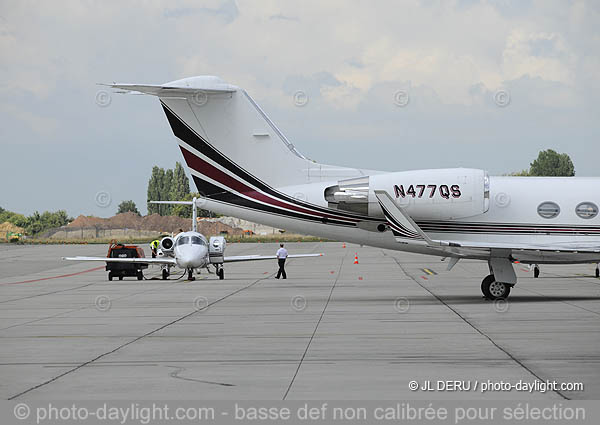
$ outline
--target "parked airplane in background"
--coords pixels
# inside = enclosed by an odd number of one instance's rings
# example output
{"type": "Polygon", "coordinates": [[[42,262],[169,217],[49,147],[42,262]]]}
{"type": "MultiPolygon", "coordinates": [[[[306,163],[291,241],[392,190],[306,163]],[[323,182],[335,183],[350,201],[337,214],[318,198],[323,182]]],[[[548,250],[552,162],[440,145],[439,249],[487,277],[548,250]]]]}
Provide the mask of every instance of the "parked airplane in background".
{"type": "Polygon", "coordinates": [[[332,166],[317,163],[304,157],[273,123],[244,89],[228,84],[216,77],[200,76],[175,81],[161,85],[117,84],[108,85],[121,91],[141,93],[158,96],[199,192],[203,193],[203,207],[216,212],[303,233],[390,249],[448,257],[450,270],[462,257],[488,261],[490,273],[481,284],[483,295],[489,299],[506,298],[517,281],[512,264],[515,260],[528,264],[600,263],[600,218],[597,213],[600,200],[600,178],[582,178],[490,177],[484,170],[460,168],[386,172],[332,166]]]}
{"type": "MultiPolygon", "coordinates": [[[[261,256],[257,255],[235,256],[224,256],[226,242],[224,236],[213,236],[207,241],[206,237],[197,231],[197,213],[198,201],[195,197],[192,201],[152,201],[152,203],[163,204],[181,204],[192,205],[193,214],[192,221],[192,231],[182,232],[173,237],[165,237],[161,239],[159,249],[161,253],[161,258],[116,258],[75,256],[77,257],[63,257],[64,260],[77,261],[93,261],[150,264],[157,264],[163,266],[162,273],[163,281],[169,277],[171,267],[178,267],[187,271],[189,280],[194,280],[193,271],[206,268],[211,264],[215,266],[217,275],[221,281],[224,277],[223,263],[264,260],[275,260],[277,255],[261,256]]],[[[288,258],[298,258],[322,256],[324,254],[291,254],[288,258]]]]}

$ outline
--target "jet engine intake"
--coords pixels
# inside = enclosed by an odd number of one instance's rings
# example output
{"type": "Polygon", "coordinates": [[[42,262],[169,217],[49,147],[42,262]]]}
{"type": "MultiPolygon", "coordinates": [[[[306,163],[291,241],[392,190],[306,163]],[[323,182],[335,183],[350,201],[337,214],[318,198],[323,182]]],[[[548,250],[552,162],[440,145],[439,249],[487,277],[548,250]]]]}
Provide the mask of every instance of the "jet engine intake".
{"type": "Polygon", "coordinates": [[[173,238],[167,236],[161,239],[159,247],[162,251],[164,253],[168,253],[173,251],[174,246],[174,242],[173,238]]]}

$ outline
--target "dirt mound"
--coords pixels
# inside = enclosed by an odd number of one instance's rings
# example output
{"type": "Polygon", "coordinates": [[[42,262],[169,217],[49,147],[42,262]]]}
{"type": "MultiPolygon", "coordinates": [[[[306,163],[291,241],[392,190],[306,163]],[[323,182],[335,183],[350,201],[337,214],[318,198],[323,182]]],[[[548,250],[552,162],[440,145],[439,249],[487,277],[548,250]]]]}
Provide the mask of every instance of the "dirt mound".
{"type": "MultiPolygon", "coordinates": [[[[118,214],[109,218],[100,218],[80,215],[73,221],[66,226],[69,228],[86,228],[109,229],[125,229],[146,230],[170,233],[180,231],[178,229],[189,230],[191,225],[191,219],[174,216],[162,216],[155,214],[142,217],[132,212],[118,214]]],[[[209,235],[225,232],[231,235],[241,234],[243,230],[219,223],[206,223],[198,222],[198,229],[201,233],[209,235]]]]}
{"type": "Polygon", "coordinates": [[[4,237],[3,233],[9,232],[16,233],[23,233],[25,232],[23,228],[17,226],[7,221],[8,222],[1,223],[0,226],[0,237],[4,237]]]}
{"type": "Polygon", "coordinates": [[[96,227],[104,224],[107,219],[98,218],[98,217],[80,215],[73,221],[66,226],[69,227],[84,228],[89,227],[96,227]]]}
{"type": "Polygon", "coordinates": [[[174,216],[161,216],[157,214],[153,214],[148,216],[143,217],[142,223],[143,229],[155,230],[167,232],[176,232],[180,229],[189,230],[191,226],[191,219],[174,216]]]}

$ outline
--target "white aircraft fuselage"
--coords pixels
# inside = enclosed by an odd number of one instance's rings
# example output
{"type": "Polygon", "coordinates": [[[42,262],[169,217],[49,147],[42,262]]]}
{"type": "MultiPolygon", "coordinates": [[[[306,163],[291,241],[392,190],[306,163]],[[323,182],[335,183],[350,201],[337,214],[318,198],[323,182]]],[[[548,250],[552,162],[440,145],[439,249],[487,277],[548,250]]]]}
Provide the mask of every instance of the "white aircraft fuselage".
{"type": "Polygon", "coordinates": [[[202,197],[200,207],[220,213],[296,232],[384,248],[453,258],[452,267],[460,257],[488,260],[491,274],[482,282],[482,289],[487,298],[504,298],[517,280],[511,263],[517,260],[526,263],[573,263],[600,262],[600,178],[489,177],[485,170],[458,168],[385,172],[320,164],[303,156],[266,115],[245,90],[226,83],[216,77],[200,76],[158,85],[112,84],[114,88],[153,95],[159,98],[194,182],[202,197]],[[484,288],[493,287],[492,294],[484,288]]]}
{"type": "Polygon", "coordinates": [[[174,238],[173,256],[176,260],[177,266],[183,269],[199,269],[209,266],[208,242],[205,236],[197,232],[189,231],[180,233],[174,238]]]}

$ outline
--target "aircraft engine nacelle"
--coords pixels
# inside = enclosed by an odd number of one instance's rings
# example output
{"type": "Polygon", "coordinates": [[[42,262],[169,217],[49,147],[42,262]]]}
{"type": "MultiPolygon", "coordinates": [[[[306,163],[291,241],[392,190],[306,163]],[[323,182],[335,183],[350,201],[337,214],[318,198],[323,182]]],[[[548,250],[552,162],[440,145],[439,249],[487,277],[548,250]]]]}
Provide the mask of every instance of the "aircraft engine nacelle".
{"type": "Polygon", "coordinates": [[[209,250],[208,248],[209,256],[209,260],[211,264],[223,264],[224,260],[224,255],[226,244],[226,239],[222,236],[212,236],[209,240],[209,250]]]}
{"type": "Polygon", "coordinates": [[[173,238],[169,237],[165,237],[161,239],[160,243],[159,248],[163,253],[163,254],[167,254],[173,252],[174,246],[174,242],[173,238]]]}
{"type": "Polygon", "coordinates": [[[386,190],[414,219],[429,220],[449,220],[474,216],[484,213],[489,209],[489,177],[485,171],[476,169],[455,168],[447,169],[418,170],[367,176],[339,181],[337,185],[326,188],[324,194],[330,208],[356,212],[374,217],[383,217],[383,212],[374,194],[374,190],[386,190]]]}

